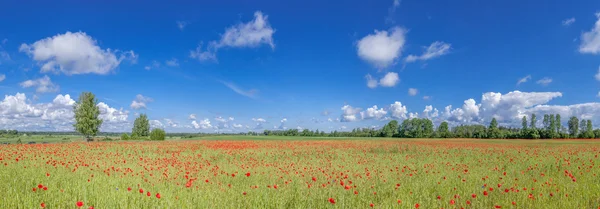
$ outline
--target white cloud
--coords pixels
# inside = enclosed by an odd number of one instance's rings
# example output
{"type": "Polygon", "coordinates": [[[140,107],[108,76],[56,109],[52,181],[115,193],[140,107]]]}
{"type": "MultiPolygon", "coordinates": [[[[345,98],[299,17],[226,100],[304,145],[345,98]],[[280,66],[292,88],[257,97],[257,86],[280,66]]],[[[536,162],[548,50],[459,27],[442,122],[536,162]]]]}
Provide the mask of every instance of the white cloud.
{"type": "Polygon", "coordinates": [[[576,20],[573,16],[572,18],[566,19],[562,21],[562,25],[565,26],[569,26],[575,22],[576,20]]]}
{"type": "Polygon", "coordinates": [[[378,85],[378,81],[375,79],[369,74],[368,73],[365,77],[367,80],[367,86],[372,89],[376,88],[378,85]]]}
{"type": "Polygon", "coordinates": [[[177,59],[175,58],[173,58],[170,60],[165,61],[165,64],[168,66],[174,67],[178,67],[179,65],[179,63],[177,59]]]}
{"type": "Polygon", "coordinates": [[[155,60],[153,60],[151,64],[152,65],[148,65],[143,68],[146,70],[156,69],[160,67],[160,63],[155,60]]]}
{"type": "Polygon", "coordinates": [[[394,72],[389,72],[382,78],[381,78],[379,82],[381,86],[386,87],[392,87],[399,83],[400,80],[398,74],[394,72]]]}
{"type": "Polygon", "coordinates": [[[434,108],[430,105],[427,105],[423,111],[423,114],[424,118],[435,118],[439,116],[439,110],[438,112],[437,108],[434,108]]]}
{"type": "Polygon", "coordinates": [[[598,70],[598,71],[595,75],[595,79],[598,81],[600,81],[600,66],[598,70]]]}
{"type": "Polygon", "coordinates": [[[344,112],[343,113],[341,117],[341,122],[349,122],[358,121],[357,114],[362,110],[359,108],[353,108],[353,107],[349,105],[345,105],[340,109],[344,112]]]}
{"type": "Polygon", "coordinates": [[[98,106],[100,111],[100,114],[99,118],[106,122],[110,123],[127,122],[129,112],[125,110],[124,112],[123,108],[122,108],[118,110],[109,106],[106,104],[102,102],[101,102],[96,105],[98,106]]]}
{"type": "Polygon", "coordinates": [[[188,22],[184,21],[177,21],[176,23],[178,28],[182,31],[184,30],[184,29],[188,24],[188,22]]]}
{"type": "Polygon", "coordinates": [[[253,121],[260,123],[266,123],[266,120],[262,118],[252,118],[252,122],[253,121]]]}
{"type": "Polygon", "coordinates": [[[231,126],[234,126],[232,127],[238,129],[243,128],[243,125],[239,124],[235,124],[235,123],[231,126]]]}
{"type": "Polygon", "coordinates": [[[224,85],[232,90],[237,93],[244,96],[254,99],[256,99],[258,91],[258,90],[255,89],[245,90],[242,89],[233,83],[221,81],[224,85]]]}
{"type": "Polygon", "coordinates": [[[176,122],[170,119],[164,119],[164,120],[166,123],[168,127],[170,127],[175,128],[179,126],[180,125],[176,122]]]}
{"type": "Polygon", "coordinates": [[[414,88],[410,88],[408,89],[408,93],[410,96],[414,96],[418,94],[418,89],[414,88]]]}
{"type": "Polygon", "coordinates": [[[0,74],[0,82],[4,81],[6,77],[5,74],[0,74]]]}
{"type": "Polygon", "coordinates": [[[581,53],[598,54],[600,51],[600,12],[599,12],[595,14],[598,19],[595,23],[594,27],[589,31],[582,34],[580,40],[581,38],[581,43],[579,47],[579,52],[581,53]]]}
{"type": "Polygon", "coordinates": [[[553,80],[551,78],[545,77],[541,79],[536,82],[536,83],[541,85],[546,86],[552,82],[553,80]]]}
{"type": "Polygon", "coordinates": [[[205,119],[200,121],[199,123],[196,121],[195,120],[191,123],[194,128],[197,129],[209,129],[214,127],[211,125],[211,121],[209,119],[205,118],[205,119]]]}
{"type": "Polygon", "coordinates": [[[67,32],[64,34],[60,34],[37,41],[32,44],[21,44],[19,51],[24,52],[31,56],[33,60],[37,61],[41,66],[41,72],[61,72],[68,75],[81,74],[86,74],[90,73],[103,75],[111,72],[116,69],[123,60],[130,60],[134,63],[137,58],[133,51],[119,52],[118,50],[104,49],[100,48],[92,37],[82,32],[71,33],[67,32]],[[120,53],[119,58],[115,53],[120,53]]]}
{"type": "Polygon", "coordinates": [[[430,100],[431,98],[431,96],[423,96],[423,100],[430,100]]]}
{"type": "Polygon", "coordinates": [[[217,60],[216,56],[216,52],[209,50],[203,51],[202,48],[202,44],[199,44],[195,50],[191,50],[190,53],[189,57],[192,58],[197,59],[201,62],[207,61],[211,60],[216,62],[217,60]]]}
{"type": "Polygon", "coordinates": [[[149,97],[146,97],[140,94],[138,94],[134,100],[132,102],[130,106],[131,109],[146,109],[147,107],[147,103],[153,102],[153,99],[149,97]]]}
{"type": "Polygon", "coordinates": [[[367,35],[358,41],[357,46],[357,52],[359,57],[375,66],[376,68],[383,69],[388,67],[393,64],[395,61],[401,54],[402,49],[405,43],[405,30],[399,27],[395,27],[387,31],[381,31],[375,30],[374,34],[367,35]]]}
{"type": "Polygon", "coordinates": [[[432,43],[429,47],[425,47],[425,52],[421,55],[420,56],[414,55],[410,55],[405,58],[405,62],[410,63],[410,62],[414,62],[418,60],[420,60],[424,61],[444,55],[450,52],[451,48],[451,44],[446,43],[438,41],[432,43]]]}
{"type": "Polygon", "coordinates": [[[382,108],[378,109],[378,108],[375,104],[374,106],[366,109],[366,111],[364,111],[360,112],[361,118],[362,119],[369,119],[373,118],[378,120],[383,118],[386,114],[387,116],[387,111],[386,111],[382,108]]]}
{"type": "Polygon", "coordinates": [[[270,25],[268,21],[268,16],[257,10],[254,14],[254,20],[247,23],[241,23],[237,25],[231,27],[226,30],[224,34],[221,35],[221,39],[217,42],[213,42],[214,47],[218,48],[225,47],[257,47],[262,44],[266,44],[275,49],[275,45],[273,41],[273,35],[275,31],[270,25]]]}
{"type": "Polygon", "coordinates": [[[255,48],[264,45],[269,45],[273,50],[275,47],[273,36],[275,31],[268,22],[268,16],[257,10],[254,14],[254,18],[252,21],[245,23],[240,23],[231,27],[227,28],[221,36],[220,40],[210,42],[206,50],[202,51],[202,43],[194,51],[190,51],[190,57],[203,61],[212,60],[217,61],[216,52],[221,48],[227,47],[236,48],[255,48]]]}
{"type": "Polygon", "coordinates": [[[389,110],[393,118],[404,119],[408,118],[407,117],[406,115],[408,111],[406,106],[403,106],[401,102],[396,101],[395,103],[390,105],[389,110]]]}
{"type": "Polygon", "coordinates": [[[35,87],[37,93],[43,93],[56,92],[60,89],[58,85],[54,84],[48,76],[44,76],[44,77],[37,79],[31,80],[27,80],[23,82],[20,83],[20,86],[24,88],[35,87]]]}
{"type": "Polygon", "coordinates": [[[149,123],[151,128],[164,128],[164,125],[158,120],[150,120],[149,123]]]}
{"type": "Polygon", "coordinates": [[[190,120],[195,120],[196,118],[196,114],[190,114],[189,117],[190,120]]]}
{"type": "Polygon", "coordinates": [[[531,75],[528,75],[518,80],[517,85],[521,85],[519,84],[524,83],[531,79],[531,75]]]}

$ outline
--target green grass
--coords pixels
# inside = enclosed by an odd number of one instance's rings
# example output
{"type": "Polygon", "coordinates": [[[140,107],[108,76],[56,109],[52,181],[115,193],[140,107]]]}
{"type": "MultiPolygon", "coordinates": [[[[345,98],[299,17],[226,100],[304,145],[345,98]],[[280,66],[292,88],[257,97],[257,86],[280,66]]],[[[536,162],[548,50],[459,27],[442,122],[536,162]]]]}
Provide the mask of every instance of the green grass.
{"type": "Polygon", "coordinates": [[[67,143],[40,145],[0,145],[0,191],[4,192],[0,199],[0,208],[38,208],[43,201],[48,208],[75,208],[76,201],[83,201],[86,207],[107,208],[369,208],[372,202],[375,208],[414,208],[417,203],[423,208],[493,208],[497,205],[503,208],[597,208],[600,204],[600,168],[599,164],[600,140],[531,140],[407,139],[356,138],[349,140],[322,138],[239,136],[212,136],[188,140],[169,139],[163,142],[136,141],[130,142],[67,143]],[[39,184],[46,186],[48,191],[31,191],[39,184]],[[192,178],[197,178],[188,189],[185,185],[192,178]],[[575,182],[566,174],[565,169],[575,177],[575,182]],[[335,204],[328,203],[328,198],[335,198],[335,204]],[[155,197],[157,192],[161,194],[161,199],[155,197]],[[152,192],[150,197],[146,196],[147,191],[152,192]],[[490,192],[484,197],[483,190],[490,192]],[[346,191],[345,185],[352,186],[346,191]],[[139,194],[140,187],[145,193],[139,194]]]}

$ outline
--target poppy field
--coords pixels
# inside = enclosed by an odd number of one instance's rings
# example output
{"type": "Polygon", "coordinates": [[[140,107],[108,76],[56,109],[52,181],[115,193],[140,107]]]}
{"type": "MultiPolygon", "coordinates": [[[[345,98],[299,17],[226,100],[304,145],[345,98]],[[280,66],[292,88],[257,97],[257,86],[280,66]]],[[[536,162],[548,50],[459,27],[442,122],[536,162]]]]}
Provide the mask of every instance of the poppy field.
{"type": "Polygon", "coordinates": [[[463,140],[459,139],[439,140],[428,139],[404,140],[205,140],[146,142],[110,142],[16,145],[0,145],[0,208],[599,208],[600,202],[600,167],[600,141],[569,141],[547,142],[519,140],[510,141],[494,140],[463,140]]]}

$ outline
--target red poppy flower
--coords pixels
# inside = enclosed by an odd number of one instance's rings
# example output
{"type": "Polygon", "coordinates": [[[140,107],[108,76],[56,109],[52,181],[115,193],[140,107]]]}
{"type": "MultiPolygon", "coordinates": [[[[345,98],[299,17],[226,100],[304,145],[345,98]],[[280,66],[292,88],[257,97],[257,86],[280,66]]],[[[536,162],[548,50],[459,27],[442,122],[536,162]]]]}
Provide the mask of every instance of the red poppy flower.
{"type": "Polygon", "coordinates": [[[476,198],[478,196],[476,194],[472,194],[472,198],[476,198]]]}
{"type": "Polygon", "coordinates": [[[42,184],[38,184],[38,188],[41,188],[39,189],[43,188],[43,185],[42,184]]]}
{"type": "Polygon", "coordinates": [[[31,190],[33,190],[34,193],[37,189],[35,187],[31,190]]]}
{"type": "Polygon", "coordinates": [[[515,203],[513,200],[512,205],[516,205],[516,201],[515,203]]]}
{"type": "Polygon", "coordinates": [[[151,193],[149,192],[147,192],[147,196],[151,196],[151,193]]]}
{"type": "Polygon", "coordinates": [[[245,192],[243,192],[243,195],[247,195],[247,193],[245,192]]]}
{"type": "Polygon", "coordinates": [[[132,190],[131,187],[127,187],[129,188],[126,190],[131,191],[132,190]]]}
{"type": "Polygon", "coordinates": [[[487,196],[488,194],[487,190],[486,192],[485,190],[483,193],[484,196],[487,196]]]}
{"type": "Polygon", "coordinates": [[[501,206],[497,205],[493,206],[496,208],[501,208],[501,206]]]}
{"type": "Polygon", "coordinates": [[[45,208],[46,206],[46,204],[42,202],[41,205],[40,203],[41,208],[45,208]]]}
{"type": "Polygon", "coordinates": [[[94,207],[92,206],[90,206],[89,209],[94,209],[94,207]]]}
{"type": "Polygon", "coordinates": [[[79,200],[76,204],[77,207],[82,207],[84,203],[80,201],[79,200]]]}
{"type": "Polygon", "coordinates": [[[370,207],[374,207],[374,204],[372,203],[370,203],[370,207]]]}
{"type": "Polygon", "coordinates": [[[249,172],[245,174],[248,178],[251,174],[249,172]]]}
{"type": "Polygon", "coordinates": [[[417,202],[415,205],[415,208],[419,208],[420,206],[417,202]]]}
{"type": "Polygon", "coordinates": [[[139,189],[139,193],[143,193],[144,192],[143,189],[139,189]]]}
{"type": "Polygon", "coordinates": [[[45,192],[48,188],[47,187],[43,187],[43,189],[45,192]]]}
{"type": "Polygon", "coordinates": [[[160,193],[157,193],[156,196],[156,198],[160,199],[161,197],[160,193]]]}
{"type": "Polygon", "coordinates": [[[455,200],[451,199],[453,200],[450,200],[450,204],[453,205],[455,204],[455,200]]]}
{"type": "Polygon", "coordinates": [[[329,198],[329,202],[332,204],[335,204],[336,203],[334,199],[333,198],[329,198]]]}

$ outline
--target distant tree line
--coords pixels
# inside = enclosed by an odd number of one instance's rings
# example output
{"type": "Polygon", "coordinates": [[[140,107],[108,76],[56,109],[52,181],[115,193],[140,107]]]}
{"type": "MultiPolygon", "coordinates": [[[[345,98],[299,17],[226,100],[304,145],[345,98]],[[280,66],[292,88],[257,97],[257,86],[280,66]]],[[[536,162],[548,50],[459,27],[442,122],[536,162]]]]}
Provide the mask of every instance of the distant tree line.
{"type": "Polygon", "coordinates": [[[438,127],[434,127],[433,123],[430,119],[424,118],[416,118],[404,120],[400,125],[395,119],[391,121],[380,129],[368,128],[356,128],[351,131],[341,132],[335,131],[328,133],[318,130],[314,131],[307,129],[300,131],[296,129],[282,130],[265,130],[262,134],[270,136],[293,136],[316,137],[389,137],[412,138],[461,138],[516,139],[555,139],[578,138],[590,139],[593,138],[600,138],[600,129],[593,129],[592,121],[583,119],[581,120],[574,116],[569,119],[566,127],[562,126],[560,114],[544,114],[542,122],[542,127],[537,127],[537,118],[535,114],[532,114],[529,121],[525,115],[521,120],[521,128],[505,127],[499,126],[496,118],[493,118],[488,126],[480,125],[461,125],[450,128],[448,122],[442,122],[438,127]]]}

